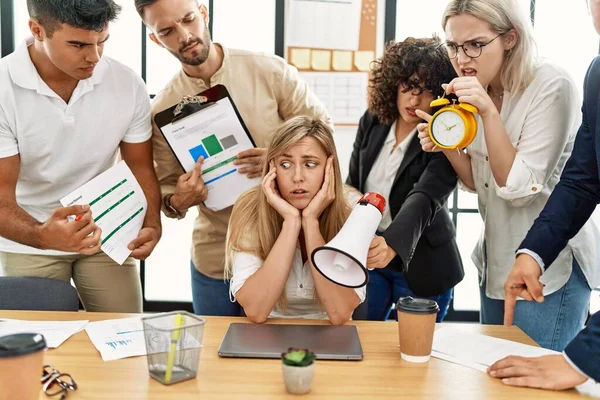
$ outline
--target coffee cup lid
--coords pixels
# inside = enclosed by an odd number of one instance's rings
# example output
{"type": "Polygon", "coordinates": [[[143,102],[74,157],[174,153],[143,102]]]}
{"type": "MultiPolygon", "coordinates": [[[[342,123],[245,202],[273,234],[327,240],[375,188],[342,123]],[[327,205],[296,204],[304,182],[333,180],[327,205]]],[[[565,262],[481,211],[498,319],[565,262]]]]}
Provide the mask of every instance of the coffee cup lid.
{"type": "Polygon", "coordinates": [[[416,314],[431,314],[439,312],[439,308],[438,304],[433,300],[409,297],[403,297],[399,299],[396,305],[396,310],[409,313],[416,314]]]}
{"type": "Polygon", "coordinates": [[[41,334],[35,333],[21,333],[17,334],[13,334],[0,337],[0,358],[8,358],[22,356],[34,353],[46,349],[47,345],[45,339],[41,334]]]}

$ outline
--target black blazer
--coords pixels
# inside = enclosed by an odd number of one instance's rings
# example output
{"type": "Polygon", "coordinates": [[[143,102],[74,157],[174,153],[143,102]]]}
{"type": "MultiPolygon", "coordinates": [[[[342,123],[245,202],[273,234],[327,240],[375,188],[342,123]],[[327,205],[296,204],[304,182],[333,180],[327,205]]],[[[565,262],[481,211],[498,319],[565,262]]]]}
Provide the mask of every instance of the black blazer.
{"type": "MultiPolygon", "coordinates": [[[[455,241],[455,229],[445,202],[456,186],[457,177],[450,163],[442,153],[427,153],[421,149],[419,138],[415,135],[409,146],[398,170],[391,190],[388,203],[393,221],[389,227],[381,234],[398,255],[390,263],[387,268],[398,271],[404,271],[410,288],[419,296],[432,296],[437,295],[453,287],[462,280],[464,274],[461,257],[455,241]]],[[[361,118],[350,162],[349,173],[346,183],[364,193],[366,180],[392,126],[379,123],[376,117],[367,112],[361,118]]]]}

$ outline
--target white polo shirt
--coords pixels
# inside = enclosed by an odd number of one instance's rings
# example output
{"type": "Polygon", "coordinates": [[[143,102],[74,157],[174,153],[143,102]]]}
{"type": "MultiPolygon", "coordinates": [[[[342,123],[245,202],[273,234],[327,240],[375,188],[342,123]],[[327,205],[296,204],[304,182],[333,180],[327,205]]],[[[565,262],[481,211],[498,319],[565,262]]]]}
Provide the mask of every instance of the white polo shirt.
{"type": "MultiPolygon", "coordinates": [[[[68,104],[53,91],[40,77],[30,58],[27,47],[33,43],[28,41],[19,46],[14,53],[0,60],[0,159],[20,154],[20,169],[16,190],[16,196],[19,206],[40,222],[46,221],[56,207],[60,207],[60,199],[109,168],[118,160],[120,142],[136,143],[145,142],[151,138],[150,102],[143,80],[127,67],[107,57],[101,59],[91,77],[78,83],[68,104]]],[[[56,255],[65,253],[54,251],[44,251],[19,244],[0,237],[0,251],[16,253],[56,255]]]]}

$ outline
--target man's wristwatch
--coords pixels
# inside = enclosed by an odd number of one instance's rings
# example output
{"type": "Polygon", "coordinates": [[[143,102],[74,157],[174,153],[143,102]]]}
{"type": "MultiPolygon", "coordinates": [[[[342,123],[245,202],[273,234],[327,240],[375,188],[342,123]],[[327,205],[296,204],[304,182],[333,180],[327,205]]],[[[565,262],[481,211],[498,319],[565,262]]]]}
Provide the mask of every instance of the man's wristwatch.
{"type": "Polygon", "coordinates": [[[180,219],[184,218],[185,214],[185,213],[180,211],[174,207],[171,203],[171,199],[173,195],[174,194],[167,194],[164,199],[164,204],[167,209],[176,215],[177,218],[180,219]]]}

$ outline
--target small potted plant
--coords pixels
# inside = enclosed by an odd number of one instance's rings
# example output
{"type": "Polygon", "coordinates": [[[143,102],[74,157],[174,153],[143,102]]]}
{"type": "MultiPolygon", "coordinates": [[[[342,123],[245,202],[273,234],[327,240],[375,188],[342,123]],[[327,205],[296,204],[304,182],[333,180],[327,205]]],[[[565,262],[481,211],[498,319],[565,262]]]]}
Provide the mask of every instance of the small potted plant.
{"type": "Polygon", "coordinates": [[[309,392],[312,386],[314,374],[314,362],[316,358],[315,354],[307,349],[289,348],[287,352],[282,353],[282,365],[284,381],[287,391],[292,394],[304,394],[309,392]]]}

